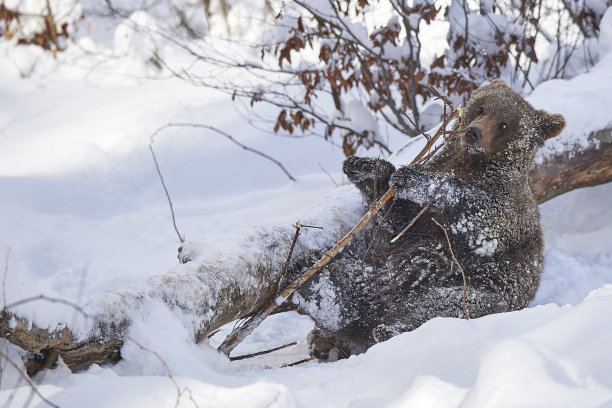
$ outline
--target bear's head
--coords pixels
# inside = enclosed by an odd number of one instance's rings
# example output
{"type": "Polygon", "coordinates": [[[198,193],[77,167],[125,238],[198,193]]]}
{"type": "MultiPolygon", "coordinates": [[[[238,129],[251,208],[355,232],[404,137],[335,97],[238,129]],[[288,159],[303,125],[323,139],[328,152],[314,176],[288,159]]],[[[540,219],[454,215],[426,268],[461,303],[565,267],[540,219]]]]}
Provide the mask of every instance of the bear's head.
{"type": "Polygon", "coordinates": [[[473,93],[466,105],[463,118],[463,127],[467,129],[460,142],[461,146],[469,153],[476,155],[484,155],[495,161],[511,161],[515,164],[531,166],[533,159],[538,148],[542,146],[545,140],[558,135],[565,126],[564,117],[558,114],[550,114],[542,110],[536,110],[520,95],[512,90],[503,80],[497,79],[490,84],[480,88],[473,93]]]}

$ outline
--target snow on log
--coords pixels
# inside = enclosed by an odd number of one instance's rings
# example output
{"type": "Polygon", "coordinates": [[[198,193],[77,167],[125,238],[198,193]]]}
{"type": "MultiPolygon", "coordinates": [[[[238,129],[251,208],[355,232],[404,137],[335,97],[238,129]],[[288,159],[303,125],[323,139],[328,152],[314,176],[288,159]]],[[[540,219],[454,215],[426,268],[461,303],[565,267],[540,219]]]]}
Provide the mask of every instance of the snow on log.
{"type": "Polygon", "coordinates": [[[612,180],[612,128],[608,128],[590,133],[587,137],[587,148],[565,151],[552,155],[545,156],[542,160],[538,160],[530,172],[530,184],[539,203],[544,202],[558,195],[577,188],[605,183],[612,180]]]}
{"type": "MultiPolygon", "coordinates": [[[[181,263],[164,274],[152,277],[142,284],[119,289],[85,299],[76,309],[62,303],[60,312],[46,314],[42,318],[36,313],[41,307],[40,302],[29,302],[2,310],[0,317],[0,336],[30,353],[25,364],[30,375],[43,368],[51,366],[59,354],[68,367],[75,369],[94,363],[118,360],[120,348],[129,334],[131,322],[144,316],[160,304],[170,309],[192,335],[196,343],[217,328],[238,318],[248,316],[269,303],[273,298],[290,249],[295,229],[290,221],[283,225],[268,225],[250,228],[237,234],[217,236],[184,244],[178,254],[181,263]],[[79,319],[70,318],[77,314],[79,319]]],[[[344,186],[334,190],[299,216],[299,222],[319,226],[324,229],[304,229],[294,250],[288,270],[298,272],[309,267],[329,248],[357,223],[362,214],[363,206],[360,193],[351,186],[344,186]]],[[[291,282],[297,275],[287,276],[286,282],[291,282]]]]}

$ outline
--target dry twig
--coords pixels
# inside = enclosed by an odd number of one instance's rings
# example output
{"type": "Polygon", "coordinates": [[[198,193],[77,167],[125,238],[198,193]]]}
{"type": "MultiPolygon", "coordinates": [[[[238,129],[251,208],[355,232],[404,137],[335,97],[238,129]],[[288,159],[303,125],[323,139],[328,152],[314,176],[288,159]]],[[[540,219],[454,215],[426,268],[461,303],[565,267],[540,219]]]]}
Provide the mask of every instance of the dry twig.
{"type": "Polygon", "coordinates": [[[4,307],[0,311],[0,313],[3,313],[11,308],[24,304],[38,300],[44,300],[49,302],[54,303],[64,304],[73,307],[77,311],[86,317],[91,317],[88,313],[79,306],[70,301],[61,298],[57,298],[51,297],[41,294],[41,295],[34,296],[22,299],[14,302],[4,307]]]}
{"type": "Polygon", "coordinates": [[[149,353],[156,357],[161,363],[166,371],[166,375],[172,382],[176,390],[177,395],[176,400],[174,407],[175,408],[179,406],[182,395],[186,392],[188,393],[191,400],[197,408],[197,405],[192,397],[191,392],[188,388],[181,390],[178,383],[172,374],[169,367],[163,358],[157,352],[142,345],[138,341],[131,337],[126,337],[126,339],[134,343],[140,349],[149,353]]]}
{"type": "Polygon", "coordinates": [[[229,357],[230,361],[233,361],[246,359],[258,356],[267,354],[283,349],[293,346],[297,345],[297,342],[293,342],[288,344],[287,344],[267,350],[262,351],[244,355],[242,355],[234,357],[229,357]]]}
{"type": "Polygon", "coordinates": [[[209,125],[190,123],[169,123],[157,129],[152,135],[150,139],[152,144],[154,141],[155,136],[165,129],[172,127],[185,127],[200,128],[210,130],[225,137],[233,143],[245,150],[256,154],[276,164],[285,174],[291,181],[296,181],[296,180],[283,165],[282,163],[270,156],[258,150],[245,145],[226,132],[209,125]]]}
{"type": "Polygon", "coordinates": [[[446,132],[446,127],[455,117],[459,112],[458,108],[452,112],[451,113],[438,130],[433,137],[429,138],[425,146],[417,156],[412,160],[411,164],[417,163],[422,157],[426,155],[429,150],[430,150],[441,135],[446,132]]]}
{"type": "Polygon", "coordinates": [[[296,362],[284,365],[280,368],[290,367],[294,366],[308,362],[315,360],[316,360],[316,357],[310,357],[296,362]]]}
{"type": "Polygon", "coordinates": [[[155,165],[159,177],[167,199],[170,209],[174,228],[178,236],[181,243],[185,243],[185,236],[180,233],[177,226],[175,214],[171,198],[166,185],[162,174],[153,148],[153,144],[157,135],[164,130],[171,127],[188,127],[208,129],[217,133],[225,137],[243,149],[254,153],[271,161],[277,165],[287,176],[292,181],[296,181],[296,180],[279,161],[260,151],[247,146],[237,141],[234,137],[223,131],[212,126],[203,124],[185,123],[169,123],[157,129],[150,137],[150,142],[149,146],[155,165]]]}
{"type": "Polygon", "coordinates": [[[149,146],[155,165],[156,169],[166,195],[169,205],[171,213],[174,228],[178,236],[181,243],[185,243],[185,236],[180,234],[177,225],[174,211],[172,201],[159,166],[152,144],[154,139],[150,139],[152,140],[149,146]]]}
{"type": "Polygon", "coordinates": [[[430,199],[426,204],[420,211],[410,222],[397,236],[389,242],[394,243],[399,239],[406,233],[430,206],[433,202],[437,196],[444,184],[448,181],[452,174],[448,174],[442,182],[438,185],[436,189],[433,193],[430,199]]]}
{"type": "Polygon", "coordinates": [[[273,293],[274,300],[278,295],[278,294],[284,283],[293,252],[299,236],[301,228],[302,228],[302,224],[298,221],[295,225],[296,230],[290,248],[283,270],[280,276],[279,280],[276,285],[276,288],[273,293]]]}
{"type": "Polygon", "coordinates": [[[53,403],[44,397],[36,387],[32,380],[28,376],[28,375],[23,372],[23,367],[21,367],[13,361],[4,353],[0,350],[0,357],[4,358],[7,362],[9,364],[18,372],[22,379],[26,381],[32,390],[41,400],[47,404],[52,407],[59,408],[59,406],[53,403]]]}
{"type": "Polygon", "coordinates": [[[445,228],[436,220],[433,218],[431,218],[433,222],[439,226],[443,231],[446,237],[451,255],[454,263],[456,264],[461,272],[464,286],[463,301],[464,316],[466,320],[469,320],[469,314],[467,308],[467,285],[466,276],[462,267],[455,255],[447,232],[445,228]]]}

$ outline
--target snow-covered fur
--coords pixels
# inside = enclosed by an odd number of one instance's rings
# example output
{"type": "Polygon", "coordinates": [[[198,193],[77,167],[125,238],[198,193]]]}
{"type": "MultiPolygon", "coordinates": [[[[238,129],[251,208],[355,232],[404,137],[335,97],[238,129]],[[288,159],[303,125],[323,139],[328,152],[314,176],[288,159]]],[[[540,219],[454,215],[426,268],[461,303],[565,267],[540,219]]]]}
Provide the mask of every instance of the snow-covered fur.
{"type": "Polygon", "coordinates": [[[380,196],[392,185],[396,188],[394,201],[381,210],[375,222],[362,237],[344,251],[343,257],[333,263],[295,296],[294,302],[315,319],[318,329],[311,334],[313,353],[319,357],[333,359],[362,352],[372,345],[404,331],[413,330],[426,321],[437,316],[463,318],[467,310],[470,318],[525,308],[532,299],[538,287],[543,260],[542,253],[543,245],[537,205],[528,183],[528,173],[537,150],[545,140],[558,134],[565,125],[563,117],[535,109],[500,79],[474,92],[464,111],[463,124],[469,130],[450,139],[442,151],[426,164],[406,166],[397,170],[385,160],[350,157],[345,161],[343,170],[369,202],[380,196]],[[391,245],[390,240],[402,230],[426,204],[446,178],[431,205],[402,239],[391,245]],[[463,305],[464,285],[462,274],[454,262],[443,230],[432,219],[440,223],[448,233],[455,256],[463,268],[467,283],[466,310],[463,305]]]}

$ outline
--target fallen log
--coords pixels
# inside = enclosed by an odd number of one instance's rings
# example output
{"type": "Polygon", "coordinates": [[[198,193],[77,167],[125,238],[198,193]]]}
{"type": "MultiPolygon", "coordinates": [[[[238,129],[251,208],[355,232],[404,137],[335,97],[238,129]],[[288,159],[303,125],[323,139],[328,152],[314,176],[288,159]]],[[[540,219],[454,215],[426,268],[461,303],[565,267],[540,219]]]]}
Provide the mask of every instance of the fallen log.
{"type": "Polygon", "coordinates": [[[549,156],[544,160],[533,167],[530,172],[530,183],[538,202],[542,203],[566,192],[582,187],[598,185],[612,180],[612,128],[606,128],[589,134],[587,138],[589,148],[574,151],[568,150],[556,155],[549,156]]]}
{"type": "MultiPolygon", "coordinates": [[[[42,368],[51,366],[59,354],[68,367],[76,369],[95,363],[119,360],[121,347],[128,334],[131,322],[146,314],[151,303],[160,303],[171,310],[187,327],[195,342],[202,340],[211,332],[228,322],[251,315],[269,302],[275,292],[276,284],[282,275],[294,232],[293,225],[276,226],[266,225],[248,229],[239,236],[214,237],[184,244],[179,250],[180,264],[162,275],[154,276],[140,285],[120,289],[85,299],[79,306],[67,307],[64,321],[38,323],[36,319],[26,318],[33,306],[29,303],[5,307],[0,314],[0,337],[30,352],[26,364],[29,374],[33,374],[42,368]],[[71,318],[77,308],[78,322],[71,318]]],[[[362,207],[361,194],[350,186],[335,189],[317,205],[300,215],[301,221],[321,226],[326,229],[306,229],[295,246],[286,281],[291,282],[302,269],[309,267],[349,229],[358,221],[362,207]]],[[[43,303],[47,299],[36,299],[43,303]]]]}

